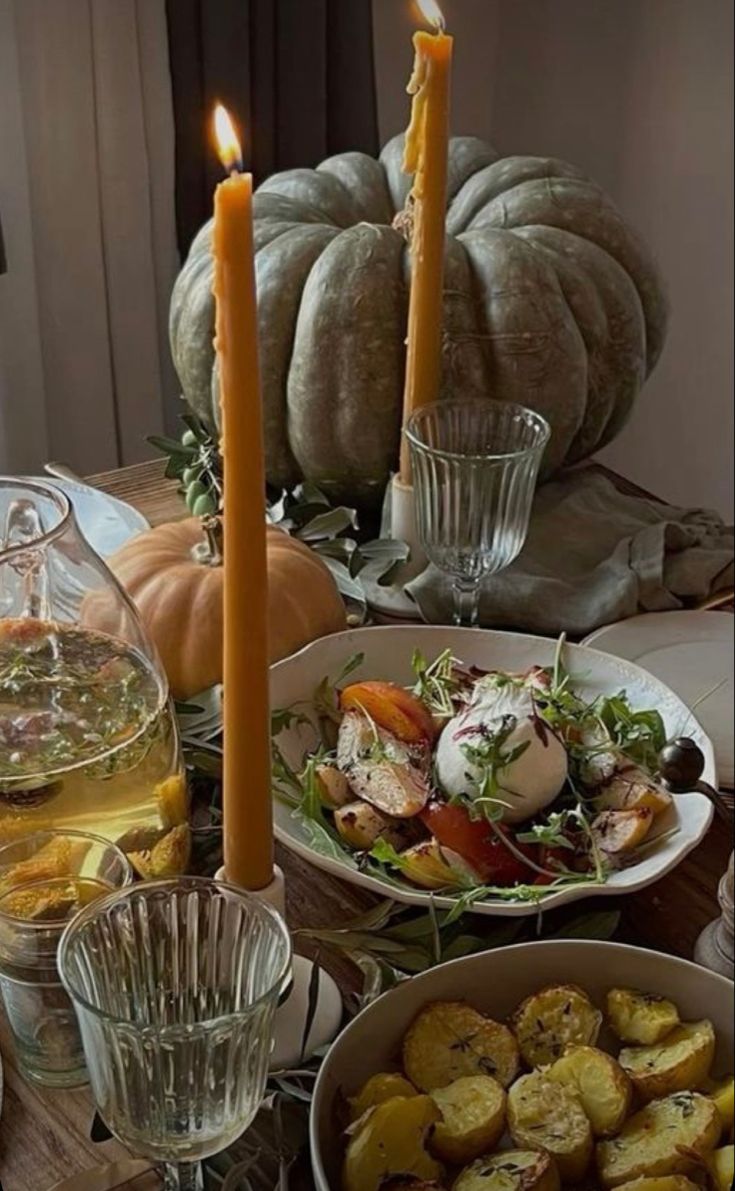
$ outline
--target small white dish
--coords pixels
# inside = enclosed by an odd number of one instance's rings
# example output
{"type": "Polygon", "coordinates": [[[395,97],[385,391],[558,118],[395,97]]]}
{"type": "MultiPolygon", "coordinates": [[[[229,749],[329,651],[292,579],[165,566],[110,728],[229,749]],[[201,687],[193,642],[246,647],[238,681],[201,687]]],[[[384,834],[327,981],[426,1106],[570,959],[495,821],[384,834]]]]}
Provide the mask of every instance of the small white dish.
{"type": "MultiPolygon", "coordinates": [[[[534,665],[552,665],[557,647],[553,639],[490,630],[421,625],[372,627],[346,631],[316,641],[271,667],[270,693],[272,710],[294,706],[303,711],[311,704],[316,687],[325,676],[336,677],[352,654],[363,653],[363,663],[351,673],[351,680],[378,679],[405,685],[412,683],[411,658],[416,647],[430,660],[447,648],[461,661],[487,669],[522,671],[534,665]]],[[[635,708],[660,710],[669,737],[680,732],[683,724],[702,749],[705,759],[704,780],[716,785],[717,778],[712,744],[682,701],[659,680],[632,663],[577,645],[567,645],[563,657],[575,688],[592,700],[598,695],[626,691],[635,708]]],[[[589,897],[631,893],[648,886],[673,869],[703,839],[712,821],[713,806],[702,793],[691,792],[677,795],[674,807],[660,818],[661,843],[647,851],[635,865],[612,874],[605,885],[574,884],[549,891],[538,903],[548,909],[589,897]],[[679,830],[667,836],[668,828],[676,826],[679,830]]],[[[458,899],[450,895],[432,893],[359,870],[347,855],[315,852],[304,828],[288,806],[274,799],[275,833],[280,842],[320,869],[360,887],[403,903],[425,907],[452,908],[458,899]]],[[[305,751],[316,746],[316,733],[297,723],[279,733],[277,741],[288,764],[300,772],[305,751]]],[[[525,916],[538,913],[536,902],[511,902],[496,898],[474,903],[473,912],[503,916],[525,916]]]]}
{"type": "Polygon", "coordinates": [[[603,1009],[606,990],[615,985],[630,986],[670,998],[677,1004],[683,1020],[711,1019],[718,1043],[712,1072],[721,1076],[732,1070],[733,1034],[733,982],[683,959],[618,943],[572,940],[549,940],[510,946],[445,963],[398,985],[371,1004],[340,1034],[323,1063],[315,1087],[310,1116],[310,1146],[316,1191],[331,1191],[338,1186],[343,1147],[335,1110],[340,1096],[354,1094],[373,1073],[394,1069],[407,1028],[420,1009],[436,1000],[462,1000],[497,1020],[505,1020],[525,997],[551,983],[577,984],[603,1009]]]}
{"type": "MultiPolygon", "coordinates": [[[[667,684],[696,715],[698,721],[713,743],[720,782],[726,789],[735,786],[735,740],[733,732],[733,654],[735,646],[735,616],[727,612],[673,611],[644,614],[598,629],[581,643],[636,663],[667,684]]],[[[682,723],[681,734],[689,734],[689,722],[682,723]]]]}
{"type": "Polygon", "coordinates": [[[151,527],[145,517],[136,509],[121,500],[91,486],[65,479],[45,475],[28,478],[37,483],[57,488],[65,494],[71,503],[79,528],[92,549],[104,559],[112,555],[133,537],[151,527]]]}

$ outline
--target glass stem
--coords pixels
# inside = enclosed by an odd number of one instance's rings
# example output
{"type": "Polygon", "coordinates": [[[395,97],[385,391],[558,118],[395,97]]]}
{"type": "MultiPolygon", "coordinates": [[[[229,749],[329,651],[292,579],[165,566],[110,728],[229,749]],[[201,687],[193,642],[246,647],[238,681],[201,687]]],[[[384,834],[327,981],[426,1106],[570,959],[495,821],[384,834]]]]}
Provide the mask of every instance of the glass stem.
{"type": "Polygon", "coordinates": [[[203,1174],[201,1164],[197,1163],[166,1163],[163,1168],[164,1178],[164,1191],[204,1191],[203,1174]]]}
{"type": "Polygon", "coordinates": [[[462,578],[453,580],[453,624],[461,626],[477,626],[479,622],[479,607],[480,579],[475,579],[462,578]]]}

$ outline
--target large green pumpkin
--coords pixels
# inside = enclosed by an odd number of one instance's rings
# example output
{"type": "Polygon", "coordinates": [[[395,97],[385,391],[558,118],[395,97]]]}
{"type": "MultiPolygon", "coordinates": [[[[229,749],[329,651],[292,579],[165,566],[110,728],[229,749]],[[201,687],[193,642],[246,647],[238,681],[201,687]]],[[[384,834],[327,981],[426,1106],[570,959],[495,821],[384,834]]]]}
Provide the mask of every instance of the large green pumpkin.
{"type": "MultiPolygon", "coordinates": [[[[520,401],[546,416],[553,431],[545,462],[545,474],[589,456],[617,435],[661,350],[666,327],[666,302],[652,256],[600,188],[574,167],[554,158],[502,157],[478,138],[460,137],[450,141],[445,283],[443,395],[520,401]]],[[[288,486],[305,476],[336,497],[356,504],[378,502],[398,453],[403,383],[410,258],[400,219],[411,181],[401,172],[402,136],[388,142],[378,161],[361,153],[340,154],[311,169],[296,169],[273,175],[254,196],[257,287],[267,475],[273,485],[288,486]]],[[[187,403],[211,426],[218,417],[212,341],[214,326],[210,221],[198,233],[172,293],[170,328],[173,356],[187,403]]]]}

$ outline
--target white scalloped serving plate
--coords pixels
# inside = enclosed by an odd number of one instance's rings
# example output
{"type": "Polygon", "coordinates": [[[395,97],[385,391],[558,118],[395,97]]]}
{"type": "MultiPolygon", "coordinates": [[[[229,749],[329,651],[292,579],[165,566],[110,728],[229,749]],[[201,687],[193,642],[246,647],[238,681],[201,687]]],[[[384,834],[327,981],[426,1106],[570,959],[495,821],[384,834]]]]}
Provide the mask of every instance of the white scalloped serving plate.
{"type": "MultiPolygon", "coordinates": [[[[322,638],[271,668],[270,691],[272,709],[311,703],[314,690],[324,676],[336,676],[351,654],[364,653],[362,665],[350,675],[350,680],[375,679],[407,684],[412,683],[411,656],[417,646],[429,660],[448,647],[459,660],[482,668],[520,671],[535,664],[552,664],[557,644],[552,639],[492,630],[412,625],[362,628],[322,638]]],[[[671,738],[683,729],[698,742],[705,756],[704,780],[717,785],[713,746],[683,702],[665,684],[632,663],[583,646],[566,645],[564,659],[575,688],[588,697],[625,690],[636,709],[658,708],[671,738]]],[[[579,884],[550,891],[540,902],[545,910],[592,896],[633,893],[656,881],[672,870],[705,836],[714,812],[708,799],[698,791],[678,795],[668,821],[659,821],[661,832],[677,823],[678,831],[650,850],[635,866],[612,875],[604,886],[579,884]]],[[[348,862],[316,853],[290,809],[275,799],[274,810],[276,837],[287,847],[322,870],[358,886],[407,904],[451,908],[456,898],[429,893],[409,886],[398,886],[352,868],[348,862]]],[[[305,751],[315,744],[315,736],[301,725],[282,732],[277,739],[287,761],[298,769],[305,751]]],[[[474,905],[475,912],[507,916],[522,916],[537,913],[537,903],[510,903],[497,898],[474,905]]]]}

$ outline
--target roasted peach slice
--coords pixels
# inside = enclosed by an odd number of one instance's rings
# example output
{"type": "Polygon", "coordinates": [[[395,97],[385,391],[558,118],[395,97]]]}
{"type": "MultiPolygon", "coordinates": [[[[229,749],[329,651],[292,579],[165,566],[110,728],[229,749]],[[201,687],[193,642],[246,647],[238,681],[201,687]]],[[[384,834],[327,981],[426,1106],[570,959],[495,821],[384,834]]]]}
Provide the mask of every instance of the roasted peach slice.
{"type": "Polygon", "coordinates": [[[424,704],[407,690],[393,683],[378,681],[367,681],[349,685],[341,692],[340,705],[343,710],[362,710],[379,726],[403,742],[411,744],[424,744],[433,740],[435,733],[433,718],[424,704]]]}

